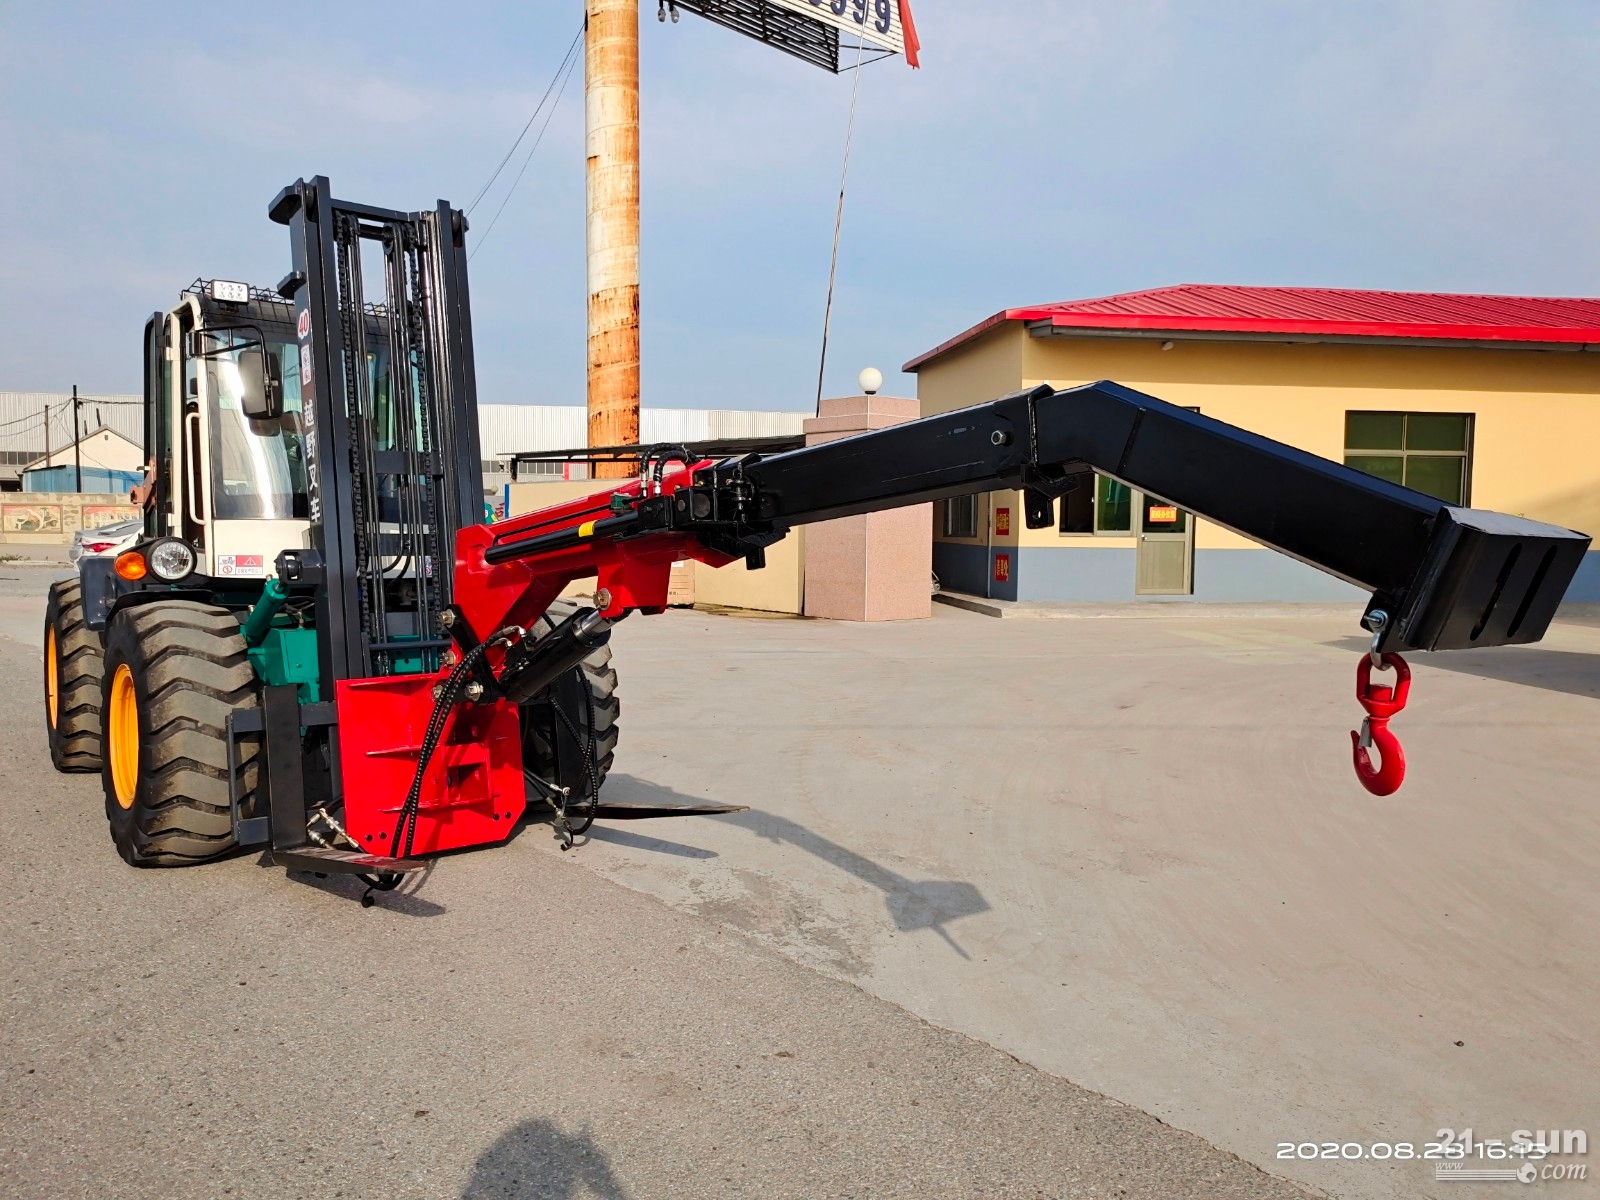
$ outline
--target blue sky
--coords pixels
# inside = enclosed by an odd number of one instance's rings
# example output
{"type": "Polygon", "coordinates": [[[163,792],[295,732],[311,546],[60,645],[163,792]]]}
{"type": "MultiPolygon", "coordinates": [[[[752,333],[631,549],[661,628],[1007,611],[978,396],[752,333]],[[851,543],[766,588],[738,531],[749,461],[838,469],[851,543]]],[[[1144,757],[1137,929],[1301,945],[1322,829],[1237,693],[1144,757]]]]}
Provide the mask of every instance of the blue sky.
{"type": "MultiPolygon", "coordinates": [[[[1600,295],[1600,4],[1447,0],[1231,3],[1226,0],[915,0],[925,69],[889,60],[863,76],[826,392],[845,393],[866,364],[884,370],[887,391],[912,393],[899,364],[999,308],[1189,281],[1600,295]]],[[[298,175],[329,174],[339,195],[401,209],[472,198],[527,119],[581,21],[581,0],[512,3],[24,4],[0,0],[0,160],[8,218],[0,228],[0,390],[137,391],[142,320],[197,275],[275,282],[287,267],[287,233],[264,217],[271,195],[298,175]]],[[[833,77],[693,17],[662,25],[643,0],[644,403],[804,410],[811,407],[850,76],[833,77]]],[[[569,87],[521,184],[471,265],[481,399],[581,404],[584,351],[583,185],[580,74],[569,87]]],[[[478,237],[503,196],[498,187],[473,219],[478,237]]]]}

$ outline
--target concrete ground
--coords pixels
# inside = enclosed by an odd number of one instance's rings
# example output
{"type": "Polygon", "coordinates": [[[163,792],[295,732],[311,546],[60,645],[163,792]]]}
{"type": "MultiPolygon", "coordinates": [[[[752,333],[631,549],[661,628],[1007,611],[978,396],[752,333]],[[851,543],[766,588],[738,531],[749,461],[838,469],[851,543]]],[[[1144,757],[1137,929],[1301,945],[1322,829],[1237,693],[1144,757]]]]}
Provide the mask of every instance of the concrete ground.
{"type": "Polygon", "coordinates": [[[850,984],[812,970],[714,920],[674,909],[591,871],[588,855],[557,853],[546,825],[529,825],[506,847],[442,860],[415,894],[389,895],[370,911],[355,903],[360,889],[262,866],[254,854],[186,871],[135,871],[120,864],[106,836],[98,779],[50,771],[38,707],[40,595],[52,571],[0,568],[0,719],[12,732],[0,755],[0,1194],[10,1198],[199,1197],[547,1198],[1098,1197],[1291,1199],[1302,1189],[1134,1108],[1052,1076],[976,1040],[938,1028],[850,984]]]}
{"type": "Polygon", "coordinates": [[[46,566],[66,568],[69,563],[69,548],[64,545],[44,545],[0,542],[0,569],[16,566],[42,567],[46,566]]]}
{"type": "Polygon", "coordinates": [[[1560,624],[1540,646],[1416,657],[1412,705],[1396,721],[1412,770],[1401,793],[1381,800],[1360,789],[1350,768],[1359,613],[1165,612],[1136,619],[999,621],[940,606],[931,621],[887,627],[676,614],[624,623],[616,637],[627,749],[609,788],[618,801],[687,798],[751,804],[740,817],[602,829],[581,853],[586,866],[737,930],[1050,1072],[1122,1099],[1268,1168],[1350,1198],[1463,1195],[1468,1184],[1438,1182],[1424,1164],[1279,1160],[1279,1143],[1427,1143],[1446,1128],[1508,1139],[1514,1129],[1600,1127],[1594,1047],[1600,1026],[1593,780],[1600,771],[1600,630],[1591,619],[1560,624]]]}
{"type": "MultiPolygon", "coordinates": [[[[0,1173],[17,1195],[584,1195],[1143,1195],[1164,1197],[1295,1194],[1243,1161],[1347,1197],[1500,1195],[1494,1184],[1438,1183],[1425,1163],[1279,1160],[1278,1143],[1425,1143],[1470,1125],[1478,1138],[1549,1126],[1597,1130],[1594,822],[1587,802],[1600,755],[1591,732],[1600,685],[1600,628],[1564,624],[1541,646],[1423,658],[1402,718],[1413,775],[1398,797],[1370,798],[1349,775],[1356,614],[1002,622],[942,608],[930,622],[878,627],[676,613],[627,621],[615,636],[625,701],[613,800],[701,798],[752,805],[746,815],[609,827],[566,856],[534,825],[503,849],[442,859],[419,893],[372,910],[244,858],[187,872],[129,872],[106,843],[96,781],[50,773],[38,731],[36,630],[44,569],[0,567],[1,655],[0,712],[20,734],[0,752],[0,885],[6,889],[0,1173]]],[[[1535,1185],[1576,1197],[1586,1184],[1535,1185]]]]}

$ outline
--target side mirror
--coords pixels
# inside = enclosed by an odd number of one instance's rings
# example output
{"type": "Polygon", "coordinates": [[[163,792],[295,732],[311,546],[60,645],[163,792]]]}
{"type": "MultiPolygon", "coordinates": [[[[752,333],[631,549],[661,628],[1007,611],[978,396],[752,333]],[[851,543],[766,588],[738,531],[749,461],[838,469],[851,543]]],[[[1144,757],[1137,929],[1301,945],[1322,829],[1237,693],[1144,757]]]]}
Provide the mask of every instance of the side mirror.
{"type": "Polygon", "coordinates": [[[268,353],[266,347],[259,345],[246,348],[239,356],[239,369],[243,388],[240,400],[241,407],[246,417],[252,420],[269,420],[278,417],[282,411],[282,379],[281,366],[276,355],[268,353]]]}

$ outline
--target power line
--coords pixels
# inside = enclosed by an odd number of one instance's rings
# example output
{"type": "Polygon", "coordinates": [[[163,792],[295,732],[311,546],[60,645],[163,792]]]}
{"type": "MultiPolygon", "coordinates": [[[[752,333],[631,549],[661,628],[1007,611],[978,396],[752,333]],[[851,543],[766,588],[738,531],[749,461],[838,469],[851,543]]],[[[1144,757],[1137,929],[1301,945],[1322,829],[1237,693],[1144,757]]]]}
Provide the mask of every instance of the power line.
{"type": "Polygon", "coordinates": [[[584,27],[581,23],[579,29],[534,111],[512,145],[489,178],[465,209],[469,215],[484,198],[538,117],[551,93],[567,68],[583,36],[584,27]]]}
{"type": "Polygon", "coordinates": [[[24,417],[17,418],[4,422],[0,422],[0,429],[4,429],[13,426],[26,423],[30,424],[34,423],[43,424],[43,414],[39,413],[35,413],[24,417]]]}
{"type": "Polygon", "coordinates": [[[860,83],[864,41],[858,41],[858,51],[854,74],[837,205],[820,353],[816,401],[816,411],[820,416],[820,402],[822,398],[834,290],[847,178],[860,83]]]}
{"type": "Polygon", "coordinates": [[[490,234],[525,173],[532,158],[548,128],[576,64],[576,58],[566,64],[566,74],[562,77],[554,99],[546,115],[545,120],[516,177],[507,192],[490,223],[469,254],[469,262],[490,234]]]}

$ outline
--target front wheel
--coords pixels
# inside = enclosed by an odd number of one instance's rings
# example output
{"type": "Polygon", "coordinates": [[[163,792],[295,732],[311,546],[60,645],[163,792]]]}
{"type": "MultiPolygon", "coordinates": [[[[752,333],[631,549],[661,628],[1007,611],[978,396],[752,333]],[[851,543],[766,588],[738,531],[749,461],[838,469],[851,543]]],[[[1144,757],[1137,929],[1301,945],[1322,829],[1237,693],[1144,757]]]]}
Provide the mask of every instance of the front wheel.
{"type": "MultiPolygon", "coordinates": [[[[237,619],[226,609],[185,601],[164,601],[126,610],[115,617],[107,638],[104,669],[105,750],[102,778],[111,837],[124,861],[139,867],[184,866],[217,858],[235,847],[229,803],[227,721],[230,712],[259,706],[256,682],[237,619]]],[[[236,743],[235,758],[242,803],[248,804],[256,781],[258,744],[252,736],[236,743]]]]}
{"type": "Polygon", "coordinates": [[[49,749],[54,767],[61,772],[89,772],[101,769],[103,653],[99,636],[88,628],[79,579],[53,582],[49,590],[44,628],[44,701],[49,749]]]}

